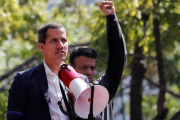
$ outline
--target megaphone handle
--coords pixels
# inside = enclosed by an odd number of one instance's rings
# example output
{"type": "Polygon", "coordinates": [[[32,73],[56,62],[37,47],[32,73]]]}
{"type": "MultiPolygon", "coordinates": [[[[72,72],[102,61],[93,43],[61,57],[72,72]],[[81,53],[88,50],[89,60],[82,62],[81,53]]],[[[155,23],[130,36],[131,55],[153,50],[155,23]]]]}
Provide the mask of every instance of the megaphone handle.
{"type": "Polygon", "coordinates": [[[59,83],[62,95],[63,95],[64,101],[66,107],[68,112],[71,113],[71,109],[69,105],[66,97],[65,92],[63,89],[62,85],[61,84],[59,80],[59,83]]]}
{"type": "Polygon", "coordinates": [[[94,86],[95,85],[91,86],[91,99],[90,108],[90,112],[88,116],[88,120],[93,120],[93,105],[94,91],[94,86]]]}
{"type": "Polygon", "coordinates": [[[59,107],[62,112],[63,113],[68,116],[69,116],[73,113],[69,113],[64,110],[62,106],[62,102],[60,101],[58,101],[58,103],[59,107]]]}

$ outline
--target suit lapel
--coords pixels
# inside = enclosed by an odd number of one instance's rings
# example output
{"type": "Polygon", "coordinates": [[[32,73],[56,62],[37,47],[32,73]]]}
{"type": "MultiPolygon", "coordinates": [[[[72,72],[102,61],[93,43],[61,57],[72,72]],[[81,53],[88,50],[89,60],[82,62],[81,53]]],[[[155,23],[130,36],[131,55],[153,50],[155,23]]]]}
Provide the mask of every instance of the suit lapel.
{"type": "Polygon", "coordinates": [[[43,63],[42,63],[37,67],[36,71],[38,71],[36,76],[41,89],[47,103],[51,102],[50,101],[50,98],[48,94],[48,84],[46,75],[45,70],[43,63]]]}

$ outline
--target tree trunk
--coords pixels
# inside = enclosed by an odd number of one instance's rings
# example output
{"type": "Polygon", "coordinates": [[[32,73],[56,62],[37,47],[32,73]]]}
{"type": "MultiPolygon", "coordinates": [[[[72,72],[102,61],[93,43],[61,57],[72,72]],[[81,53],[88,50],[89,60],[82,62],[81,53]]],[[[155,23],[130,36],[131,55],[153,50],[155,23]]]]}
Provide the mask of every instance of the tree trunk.
{"type": "Polygon", "coordinates": [[[180,120],[180,110],[170,119],[173,120],[180,120]]]}
{"type": "Polygon", "coordinates": [[[165,109],[164,106],[165,98],[166,82],[164,70],[164,62],[162,53],[161,44],[160,35],[159,24],[159,20],[156,18],[153,19],[154,28],[155,42],[155,46],[157,57],[158,68],[159,80],[159,94],[157,104],[157,109],[158,113],[156,117],[155,116],[154,120],[164,120],[168,112],[168,109],[165,109]]]}
{"type": "MultiPolygon", "coordinates": [[[[133,58],[132,67],[132,71],[131,76],[132,74],[131,86],[131,90],[130,95],[131,99],[130,100],[130,110],[131,120],[142,120],[142,109],[141,105],[142,99],[142,92],[141,87],[142,89],[142,83],[146,69],[143,64],[143,62],[142,62],[144,58],[140,57],[135,57],[133,58]]],[[[139,42],[140,41],[136,42],[135,47],[135,54],[139,54],[142,55],[142,47],[140,47],[138,46],[139,42]]]]}

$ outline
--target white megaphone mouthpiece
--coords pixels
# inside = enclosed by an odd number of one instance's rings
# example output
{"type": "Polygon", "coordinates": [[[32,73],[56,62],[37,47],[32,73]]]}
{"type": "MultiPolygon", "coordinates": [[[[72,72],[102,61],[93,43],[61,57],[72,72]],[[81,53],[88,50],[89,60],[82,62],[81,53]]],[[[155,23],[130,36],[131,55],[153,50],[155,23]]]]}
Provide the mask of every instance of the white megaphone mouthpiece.
{"type": "MultiPolygon", "coordinates": [[[[74,95],[76,97],[75,106],[75,111],[78,116],[82,118],[87,119],[90,111],[91,97],[91,86],[88,85],[79,75],[74,69],[74,68],[69,65],[65,64],[63,64],[60,69],[59,72],[59,77],[63,82],[69,89],[74,95]]],[[[106,88],[100,85],[94,85],[94,89],[93,106],[93,117],[94,117],[100,114],[105,108],[109,100],[109,94],[106,88]]]]}

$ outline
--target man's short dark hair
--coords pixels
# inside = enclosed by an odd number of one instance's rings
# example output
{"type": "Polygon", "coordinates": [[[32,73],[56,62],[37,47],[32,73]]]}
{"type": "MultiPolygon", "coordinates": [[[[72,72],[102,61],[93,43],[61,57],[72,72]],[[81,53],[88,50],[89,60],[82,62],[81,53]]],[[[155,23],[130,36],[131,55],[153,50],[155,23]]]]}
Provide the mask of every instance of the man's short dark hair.
{"type": "Polygon", "coordinates": [[[55,29],[60,28],[64,28],[65,31],[65,28],[63,27],[64,26],[58,23],[52,22],[53,23],[48,23],[44,25],[39,29],[38,36],[38,43],[42,43],[45,44],[46,42],[46,36],[47,38],[46,34],[49,28],[50,29],[55,29]]]}
{"type": "Polygon", "coordinates": [[[74,68],[75,66],[75,59],[80,56],[85,56],[90,58],[94,58],[97,63],[98,58],[97,60],[98,54],[94,49],[93,49],[86,46],[77,46],[79,47],[75,47],[71,53],[69,57],[69,63],[71,63],[74,68]]]}

